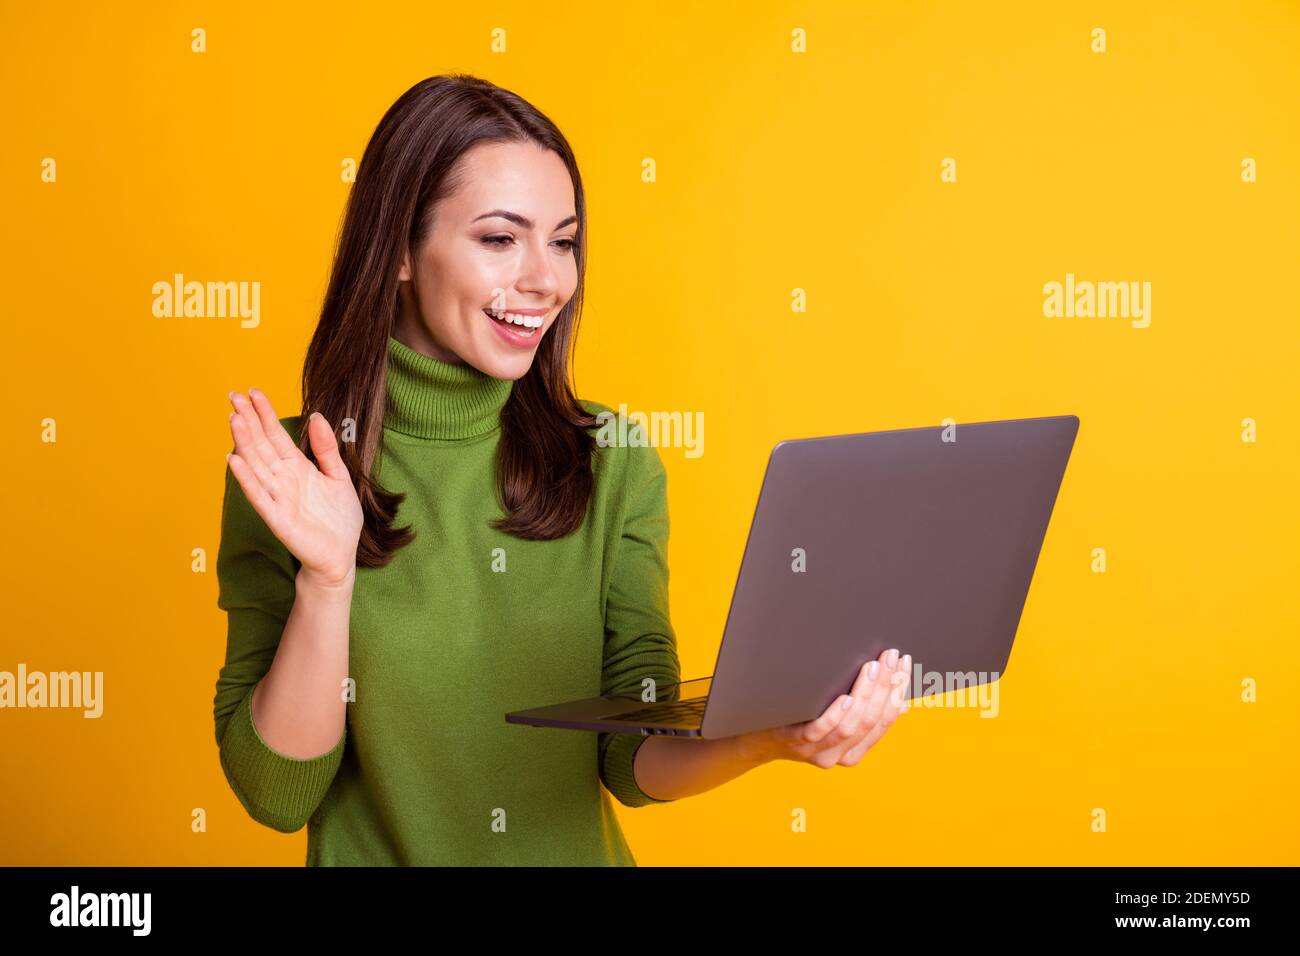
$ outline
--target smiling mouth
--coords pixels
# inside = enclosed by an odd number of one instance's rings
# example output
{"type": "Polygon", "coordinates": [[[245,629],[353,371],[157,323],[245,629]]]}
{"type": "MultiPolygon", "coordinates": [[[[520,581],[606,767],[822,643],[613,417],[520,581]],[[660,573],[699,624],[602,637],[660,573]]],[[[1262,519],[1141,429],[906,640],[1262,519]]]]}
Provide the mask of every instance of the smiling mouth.
{"type": "Polygon", "coordinates": [[[544,316],[528,316],[507,312],[499,312],[486,308],[482,311],[495,323],[503,328],[506,333],[523,340],[535,337],[544,321],[544,316]]]}

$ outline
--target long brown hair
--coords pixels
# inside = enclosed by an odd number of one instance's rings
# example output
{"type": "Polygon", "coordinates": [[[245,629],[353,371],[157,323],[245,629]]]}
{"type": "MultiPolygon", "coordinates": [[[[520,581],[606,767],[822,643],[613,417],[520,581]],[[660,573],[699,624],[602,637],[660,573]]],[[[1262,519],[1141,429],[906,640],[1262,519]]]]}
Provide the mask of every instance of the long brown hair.
{"type": "MultiPolygon", "coordinates": [[[[411,526],[392,527],[404,495],[386,491],[375,480],[371,469],[381,448],[387,393],[388,342],[399,314],[397,276],[404,252],[418,250],[430,231],[434,205],[456,187],[449,177],[463,153],[481,143],[531,142],[557,153],[570,172],[575,196],[577,287],[536,351],[528,372],[516,381],[502,411],[496,462],[497,493],[505,515],[491,524],[512,537],[555,540],[576,530],[584,520],[594,481],[591,460],[594,437],[586,431],[599,423],[580,406],[570,385],[572,348],[581,310],[586,258],[585,195],[573,151],[557,127],[533,106],[514,93],[471,75],[455,73],[427,78],[407,90],[384,114],[365,149],[348,201],[320,319],[306,353],[302,381],[303,419],[319,411],[337,431],[346,418],[355,421],[355,441],[340,441],[340,452],[355,484],[365,519],[356,554],[359,567],[382,567],[416,536],[411,526]]],[[[306,428],[302,427],[298,446],[313,460],[306,428]]]]}

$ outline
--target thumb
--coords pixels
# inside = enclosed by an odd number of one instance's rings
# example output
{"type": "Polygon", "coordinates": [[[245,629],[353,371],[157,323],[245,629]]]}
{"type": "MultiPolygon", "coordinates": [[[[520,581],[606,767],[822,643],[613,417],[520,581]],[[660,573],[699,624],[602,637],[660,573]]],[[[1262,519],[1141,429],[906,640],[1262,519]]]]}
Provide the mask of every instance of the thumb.
{"type": "Polygon", "coordinates": [[[308,423],[308,433],[311,446],[321,471],[328,477],[335,479],[345,479],[349,477],[349,472],[340,455],[337,441],[332,428],[323,416],[314,412],[310,417],[308,423]]]}

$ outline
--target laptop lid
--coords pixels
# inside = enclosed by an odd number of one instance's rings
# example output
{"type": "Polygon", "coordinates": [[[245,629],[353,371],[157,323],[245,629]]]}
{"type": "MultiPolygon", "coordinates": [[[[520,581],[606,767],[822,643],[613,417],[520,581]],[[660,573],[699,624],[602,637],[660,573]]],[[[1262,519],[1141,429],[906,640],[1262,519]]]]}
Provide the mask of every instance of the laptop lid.
{"type": "Polygon", "coordinates": [[[838,695],[848,692],[861,666],[891,646],[912,654],[914,674],[970,676],[974,685],[1003,675],[1080,420],[1071,415],[903,429],[779,442],[770,453],[736,583],[700,732],[710,739],[817,718],[838,695]]]}

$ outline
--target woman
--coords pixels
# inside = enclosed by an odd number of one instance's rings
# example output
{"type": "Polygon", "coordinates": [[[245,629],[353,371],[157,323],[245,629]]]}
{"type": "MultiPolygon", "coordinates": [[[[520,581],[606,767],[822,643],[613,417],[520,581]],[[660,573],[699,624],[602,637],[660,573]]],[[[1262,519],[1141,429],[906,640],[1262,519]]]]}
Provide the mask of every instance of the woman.
{"type": "Polygon", "coordinates": [[[824,767],[856,764],[906,706],[889,688],[911,665],[892,650],[862,670],[853,689],[813,722],[717,740],[546,730],[505,723],[504,712],[561,700],[638,691],[647,677],[664,689],[680,681],[675,636],[668,618],[666,473],[650,446],[605,447],[591,433],[606,405],[574,398],[567,369],[579,318],[586,254],[584,192],[574,157],[559,129],[521,97],[468,75],[431,77],[410,89],[388,110],[365,151],[350,198],[328,290],[303,370],[303,416],[280,419],[263,392],[231,393],[234,453],[228,456],[218,573],[230,634],[214,705],[221,766],[251,817],[284,833],[309,825],[308,865],[636,864],[600,782],[627,807],[663,803],[710,789],[766,761],[791,758],[824,767]]]}

